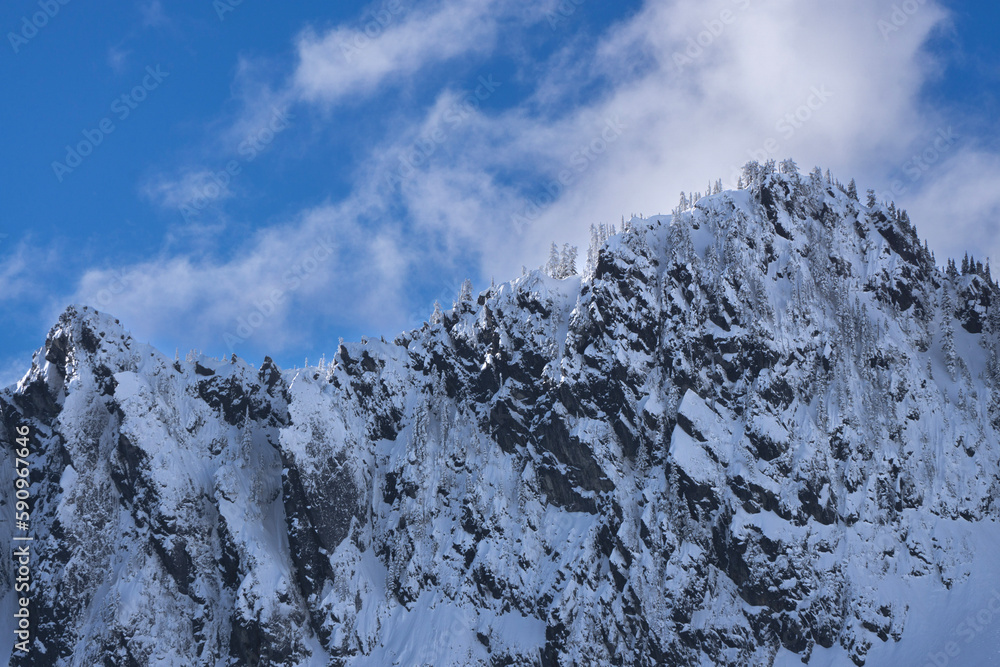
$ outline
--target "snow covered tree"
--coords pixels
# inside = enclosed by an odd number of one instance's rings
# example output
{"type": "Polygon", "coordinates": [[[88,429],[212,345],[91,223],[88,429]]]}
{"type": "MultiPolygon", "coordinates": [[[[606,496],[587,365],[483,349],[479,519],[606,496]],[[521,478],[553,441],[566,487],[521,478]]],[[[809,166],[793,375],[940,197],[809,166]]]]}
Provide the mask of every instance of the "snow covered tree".
{"type": "Polygon", "coordinates": [[[825,189],[822,172],[819,167],[815,167],[809,174],[808,181],[808,187],[810,194],[813,198],[820,198],[824,197],[825,189]]]}
{"type": "MultiPolygon", "coordinates": [[[[604,222],[597,225],[591,225],[591,234],[590,243],[588,249],[586,264],[586,275],[592,275],[596,270],[599,253],[601,248],[611,236],[615,233],[614,226],[608,227],[604,222]]],[[[574,249],[574,265],[575,263],[575,247],[574,249]]],[[[575,271],[569,275],[575,275],[575,271]]]]}
{"type": "Polygon", "coordinates": [[[877,205],[876,192],[872,189],[867,189],[867,195],[866,206],[869,208],[873,208],[877,205]]]}
{"type": "Polygon", "coordinates": [[[847,193],[850,198],[855,201],[858,201],[859,199],[856,182],[855,179],[852,178],[848,185],[847,189],[847,193]]]}
{"type": "Polygon", "coordinates": [[[560,259],[560,278],[566,278],[577,274],[576,261],[578,250],[576,246],[572,246],[566,243],[563,247],[560,259]]]}
{"type": "Polygon", "coordinates": [[[545,267],[546,274],[555,278],[559,278],[560,267],[561,263],[561,258],[558,246],[553,242],[550,247],[550,252],[548,261],[545,267]]]}
{"type": "Polygon", "coordinates": [[[238,455],[239,459],[238,465],[242,468],[246,466],[253,459],[252,427],[252,423],[250,416],[249,406],[247,406],[243,422],[240,446],[238,455]]]}
{"type": "Polygon", "coordinates": [[[473,302],[473,286],[470,279],[465,279],[462,283],[456,304],[456,306],[460,306],[470,304],[473,302]]]}
{"type": "Polygon", "coordinates": [[[746,186],[746,188],[753,190],[759,185],[762,169],[760,163],[756,161],[750,161],[745,163],[742,169],[742,179],[746,186]]]}
{"type": "Polygon", "coordinates": [[[898,223],[904,235],[909,238],[916,238],[916,231],[910,220],[908,213],[905,209],[899,209],[898,214],[898,223]]]}
{"type": "Polygon", "coordinates": [[[590,239],[588,247],[585,269],[585,274],[590,277],[596,269],[596,264],[600,246],[600,242],[597,228],[594,224],[590,224],[590,239]]]}
{"type": "MultiPolygon", "coordinates": [[[[572,246],[567,243],[563,245],[562,251],[560,251],[555,243],[552,243],[550,250],[550,256],[545,268],[547,275],[557,279],[563,279],[577,274],[576,261],[578,250],[576,246],[572,246]]],[[[591,258],[588,255],[588,262],[591,258]]]]}
{"type": "Polygon", "coordinates": [[[430,324],[434,325],[441,324],[444,319],[443,311],[440,302],[436,300],[434,304],[434,310],[429,320],[430,324]]]}
{"type": "Polygon", "coordinates": [[[957,378],[958,356],[954,340],[955,332],[953,320],[953,302],[947,284],[944,289],[944,295],[942,301],[942,329],[943,343],[942,343],[946,367],[949,375],[953,381],[957,378]]]}

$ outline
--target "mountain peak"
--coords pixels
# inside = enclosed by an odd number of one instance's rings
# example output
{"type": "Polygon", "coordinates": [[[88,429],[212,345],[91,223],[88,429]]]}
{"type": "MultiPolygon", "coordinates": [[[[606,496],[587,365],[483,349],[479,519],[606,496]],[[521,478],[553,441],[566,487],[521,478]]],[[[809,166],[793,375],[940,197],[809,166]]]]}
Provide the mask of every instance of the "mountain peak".
{"type": "Polygon", "coordinates": [[[125,330],[118,319],[84,305],[71,305],[66,308],[48,334],[43,352],[43,360],[54,365],[64,377],[67,370],[84,360],[102,359],[114,366],[121,365],[125,357],[129,355],[134,344],[132,337],[125,330]]]}
{"type": "Polygon", "coordinates": [[[49,654],[95,665],[122,651],[140,665],[489,664],[774,664],[781,654],[805,663],[910,664],[894,649],[927,619],[907,590],[975,599],[978,587],[1000,571],[973,548],[1000,518],[1000,374],[996,286],[973,260],[941,270],[919,242],[907,216],[890,204],[864,202],[830,179],[750,169],[746,189],[686,199],[673,215],[634,219],[616,236],[599,229],[582,278],[559,256],[553,276],[534,271],[475,296],[464,287],[455,307],[394,341],[341,344],[332,362],[295,373],[191,357],[173,363],[131,339],[115,319],[84,307],[67,308],[39,353],[33,380],[0,397],[3,418],[33,425],[38,437],[39,499],[33,523],[48,546],[34,567],[45,590],[75,593],[36,597],[39,638],[49,654]]]}

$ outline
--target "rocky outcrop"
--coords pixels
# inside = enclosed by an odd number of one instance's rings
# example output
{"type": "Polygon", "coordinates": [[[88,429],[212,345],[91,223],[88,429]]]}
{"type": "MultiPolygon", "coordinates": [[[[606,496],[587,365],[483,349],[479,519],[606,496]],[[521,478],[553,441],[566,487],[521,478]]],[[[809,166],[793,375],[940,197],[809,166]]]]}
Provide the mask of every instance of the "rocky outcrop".
{"type": "Polygon", "coordinates": [[[864,206],[821,179],[762,173],[747,190],[716,194],[675,215],[633,221],[601,249],[592,275],[555,280],[536,271],[492,289],[393,341],[341,345],[330,365],[293,371],[197,356],[174,362],[132,339],[114,319],[82,307],[65,311],[21,383],[0,393],[4,456],[11,457],[15,426],[30,425],[35,444],[31,478],[36,549],[31,612],[35,623],[31,656],[12,654],[11,665],[588,665],[768,665],[781,647],[809,660],[816,647],[840,646],[861,666],[874,643],[898,640],[907,622],[909,603],[887,592],[893,577],[927,577],[946,587],[963,577],[966,553],[933,539],[933,525],[997,518],[998,444],[997,286],[977,276],[950,276],[939,270],[896,209],[864,206]]]}

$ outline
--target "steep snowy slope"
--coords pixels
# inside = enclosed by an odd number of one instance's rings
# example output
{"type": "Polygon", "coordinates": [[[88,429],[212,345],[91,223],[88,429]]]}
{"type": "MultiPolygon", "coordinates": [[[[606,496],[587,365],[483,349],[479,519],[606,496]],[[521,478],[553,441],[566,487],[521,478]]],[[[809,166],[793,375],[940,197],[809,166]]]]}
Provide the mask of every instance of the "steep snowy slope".
{"type": "Polygon", "coordinates": [[[953,612],[999,568],[996,553],[1000,471],[997,288],[982,270],[941,271],[896,208],[863,204],[816,175],[781,174],[751,165],[749,189],[711,195],[676,215],[634,220],[602,247],[592,274],[558,281],[537,271],[458,303],[440,318],[392,341],[341,345],[332,364],[296,371],[195,357],[175,362],[131,338],[114,319],[82,307],[64,313],[21,383],[0,393],[4,470],[12,469],[16,426],[31,426],[34,547],[31,656],[13,652],[10,665],[663,665],[880,664],[944,647],[956,624],[935,627],[928,600],[953,612]]]}

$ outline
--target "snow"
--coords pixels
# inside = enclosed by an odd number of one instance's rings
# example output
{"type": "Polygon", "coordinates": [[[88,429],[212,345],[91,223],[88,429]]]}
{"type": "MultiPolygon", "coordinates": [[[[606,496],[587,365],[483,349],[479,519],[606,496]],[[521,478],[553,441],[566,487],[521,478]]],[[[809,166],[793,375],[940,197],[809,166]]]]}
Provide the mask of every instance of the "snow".
{"type": "MultiPolygon", "coordinates": [[[[970,576],[948,590],[927,577],[898,579],[884,583],[892,588],[887,594],[896,599],[912,601],[908,622],[899,642],[876,643],[869,653],[867,665],[911,665],[915,667],[948,667],[984,666],[1000,664],[1000,560],[996,556],[1000,551],[1000,524],[993,520],[982,522],[971,532],[967,523],[938,520],[927,528],[942,538],[959,536],[968,537],[971,541],[970,576]]],[[[844,650],[839,648],[826,649],[817,647],[809,664],[813,667],[856,667],[844,650]]],[[[786,650],[780,650],[773,667],[796,667],[803,664],[799,656],[786,650]]]]}
{"type": "Polygon", "coordinates": [[[545,643],[545,625],[543,621],[514,613],[497,614],[488,609],[480,610],[457,604],[437,594],[424,594],[408,609],[399,606],[385,621],[394,629],[385,642],[370,654],[353,661],[355,667],[381,667],[389,665],[447,667],[463,667],[477,661],[487,663],[490,655],[477,634],[488,638],[491,649],[507,648],[522,654],[537,654],[545,643]]]}
{"type": "MultiPolygon", "coordinates": [[[[535,271],[481,293],[393,343],[345,343],[330,363],[271,375],[242,362],[194,355],[176,363],[130,338],[112,318],[81,308],[65,315],[19,386],[0,391],[0,407],[30,419],[39,432],[39,530],[53,547],[38,574],[48,609],[74,603],[65,629],[51,630],[49,650],[73,650],[75,664],[100,664],[108,646],[124,645],[151,664],[225,664],[240,627],[287,655],[286,665],[488,665],[508,657],[531,665],[547,645],[567,664],[638,664],[657,647],[692,665],[774,664],[855,665],[994,664],[1000,644],[998,473],[996,335],[967,333],[958,320],[982,282],[905,260],[874,227],[886,207],[867,208],[831,187],[774,176],[774,192],[800,192],[767,212],[749,190],[712,195],[677,215],[635,219],[602,247],[602,274],[555,279],[535,271]],[[909,308],[897,304],[901,284],[912,289],[909,308]]],[[[0,456],[0,473],[10,478],[10,456],[0,456]]]]}

